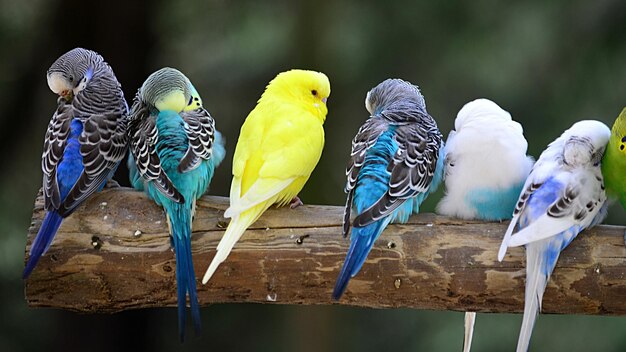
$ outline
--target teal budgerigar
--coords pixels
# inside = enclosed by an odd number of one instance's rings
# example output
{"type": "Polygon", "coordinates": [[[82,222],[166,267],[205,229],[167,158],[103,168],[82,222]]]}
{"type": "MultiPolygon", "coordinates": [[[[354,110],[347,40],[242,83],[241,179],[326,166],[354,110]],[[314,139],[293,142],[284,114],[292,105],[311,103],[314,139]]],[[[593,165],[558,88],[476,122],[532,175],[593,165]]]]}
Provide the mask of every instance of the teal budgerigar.
{"type": "Polygon", "coordinates": [[[361,127],[352,141],[352,148],[346,173],[347,177],[346,189],[347,199],[343,224],[343,235],[347,236],[350,226],[351,211],[355,210],[356,216],[352,222],[351,243],[332,295],[337,301],[346,289],[350,278],[358,273],[377,239],[391,221],[406,222],[411,214],[419,212],[420,205],[429,194],[437,189],[442,177],[443,163],[443,138],[434,119],[427,113],[425,101],[417,86],[400,79],[387,79],[368,92],[366,97],[365,104],[370,116],[361,127]]]}
{"type": "Polygon", "coordinates": [[[42,160],[44,208],[47,212],[37,235],[31,246],[30,255],[23,273],[24,280],[30,275],[41,257],[47,251],[64,219],[75,211],[89,196],[103,188],[125,156],[128,148],[126,131],[128,108],[120,85],[111,68],[97,52],[80,48],[76,48],[64,54],[55,61],[47,72],[47,81],[50,89],[59,96],[56,110],[51,119],[45,136],[42,160]]]}
{"type": "Polygon", "coordinates": [[[217,167],[225,156],[224,144],[220,133],[216,131],[214,120],[202,105],[202,100],[188,78],[178,70],[171,68],[163,68],[150,75],[139,90],[132,106],[130,115],[129,130],[131,154],[128,161],[131,183],[135,188],[146,192],[150,198],[165,209],[176,258],[176,272],[178,300],[179,333],[182,342],[184,338],[187,294],[189,296],[192,318],[196,332],[200,330],[200,316],[195,275],[191,251],[192,220],[194,215],[196,200],[205,193],[217,167]]]}

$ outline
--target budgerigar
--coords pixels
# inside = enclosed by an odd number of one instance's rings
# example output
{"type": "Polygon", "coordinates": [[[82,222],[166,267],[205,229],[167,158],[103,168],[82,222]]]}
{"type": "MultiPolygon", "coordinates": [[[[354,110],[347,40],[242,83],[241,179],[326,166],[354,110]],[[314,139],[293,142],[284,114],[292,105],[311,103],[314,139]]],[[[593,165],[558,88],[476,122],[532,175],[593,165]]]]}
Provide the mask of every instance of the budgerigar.
{"type": "Polygon", "coordinates": [[[203,107],[200,97],[188,78],[179,71],[172,68],[163,68],[150,75],[139,90],[131,110],[129,128],[131,151],[128,162],[131,181],[135,188],[146,192],[150,198],[165,209],[176,258],[176,276],[177,282],[179,330],[181,342],[184,338],[187,294],[190,300],[192,319],[196,332],[200,330],[200,316],[191,248],[192,221],[194,216],[196,200],[205,193],[217,167],[226,155],[221,135],[215,129],[214,119],[203,107]]]}
{"type": "Polygon", "coordinates": [[[324,134],[323,125],[327,112],[326,101],[330,94],[330,82],[324,73],[304,70],[291,70],[279,74],[270,82],[255,108],[250,112],[241,129],[233,160],[233,176],[230,193],[230,206],[223,216],[232,218],[217,248],[217,251],[203,279],[203,284],[207,283],[218,267],[227,257],[236,243],[248,227],[252,224],[273,204],[284,205],[295,199],[314,169],[320,158],[324,143],[324,134]]]}
{"type": "Polygon", "coordinates": [[[607,145],[605,154],[602,161],[602,171],[606,187],[606,191],[609,199],[618,199],[624,209],[626,209],[626,108],[624,108],[613,124],[611,131],[611,136],[607,145]]]}
{"type": "Polygon", "coordinates": [[[97,52],[80,48],[76,48],[64,54],[55,61],[47,72],[47,81],[50,89],[59,96],[57,102],[58,106],[50,121],[45,137],[42,160],[44,207],[47,212],[37,235],[31,247],[29,258],[22,276],[27,279],[41,257],[49,248],[64,218],[68,216],[92,194],[102,189],[114,173],[127,151],[127,140],[126,133],[128,108],[120,85],[111,68],[97,52]]]}
{"type": "Polygon", "coordinates": [[[520,193],[533,164],[533,159],[526,154],[528,144],[523,134],[522,126],[513,120],[510,114],[489,99],[477,99],[466,104],[459,112],[455,121],[455,130],[451,131],[446,142],[444,169],[445,195],[437,206],[437,212],[443,215],[467,219],[478,219],[488,221],[498,221],[511,218],[520,193]]]}
{"type": "Polygon", "coordinates": [[[443,164],[443,138],[434,119],[427,112],[424,98],[418,87],[399,79],[387,79],[366,93],[365,105],[371,115],[361,127],[352,142],[352,149],[346,173],[347,177],[346,191],[347,199],[343,224],[343,235],[347,237],[350,227],[350,218],[353,207],[357,214],[352,223],[351,243],[332,295],[337,301],[346,289],[349,279],[358,273],[366,259],[376,240],[391,221],[406,222],[412,213],[417,213],[421,204],[428,194],[436,190],[442,178],[443,164]]]}
{"type": "MultiPolygon", "coordinates": [[[[489,221],[498,221],[511,218],[520,193],[533,164],[533,159],[526,154],[528,144],[523,134],[522,126],[513,120],[510,114],[489,99],[477,99],[464,105],[457,115],[455,122],[455,129],[450,132],[445,146],[444,177],[446,193],[437,206],[437,212],[444,215],[466,219],[477,219],[489,221]]],[[[466,312],[464,352],[470,350],[475,318],[475,312],[466,312]]]]}
{"type": "Polygon", "coordinates": [[[580,232],[601,222],[606,214],[606,198],[600,164],[610,136],[609,128],[601,122],[587,120],[576,123],[548,146],[538,159],[526,181],[498,254],[498,260],[502,261],[508,247],[526,245],[526,282],[524,316],[517,347],[518,352],[528,350],[533,326],[541,307],[541,302],[547,282],[556,264],[560,253],[580,232]]]}

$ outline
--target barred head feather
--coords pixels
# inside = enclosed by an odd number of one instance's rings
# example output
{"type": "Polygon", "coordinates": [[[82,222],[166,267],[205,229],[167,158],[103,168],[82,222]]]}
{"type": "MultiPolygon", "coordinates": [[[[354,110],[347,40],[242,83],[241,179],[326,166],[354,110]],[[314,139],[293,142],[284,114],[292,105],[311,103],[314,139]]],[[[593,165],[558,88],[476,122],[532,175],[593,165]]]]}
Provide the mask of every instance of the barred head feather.
{"type": "Polygon", "coordinates": [[[173,68],[165,67],[155,72],[149,76],[143,84],[139,91],[139,99],[147,105],[155,107],[160,110],[163,108],[168,108],[180,112],[186,107],[192,98],[192,93],[189,79],[181,72],[173,68]]]}
{"type": "Polygon", "coordinates": [[[419,89],[419,87],[401,79],[387,79],[369,91],[366,96],[365,104],[367,109],[372,116],[380,115],[394,122],[400,122],[419,121],[423,116],[427,114],[425,100],[419,89]]]}

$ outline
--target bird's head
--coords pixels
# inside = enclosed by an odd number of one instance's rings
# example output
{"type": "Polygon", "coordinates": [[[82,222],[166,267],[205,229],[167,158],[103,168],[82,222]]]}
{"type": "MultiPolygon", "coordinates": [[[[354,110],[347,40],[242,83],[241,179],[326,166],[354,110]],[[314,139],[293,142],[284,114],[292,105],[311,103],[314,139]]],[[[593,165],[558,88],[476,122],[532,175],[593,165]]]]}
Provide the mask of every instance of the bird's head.
{"type": "Polygon", "coordinates": [[[576,123],[564,133],[565,141],[563,149],[563,159],[566,164],[573,167],[578,166],[583,166],[590,162],[594,167],[600,164],[606,146],[610,137],[610,130],[604,123],[593,120],[584,120],[576,123]]]}
{"type": "Polygon", "coordinates": [[[50,89],[55,93],[69,101],[87,87],[93,76],[94,71],[94,67],[97,61],[103,61],[100,55],[90,50],[80,48],[76,48],[64,54],[55,61],[47,71],[47,82],[50,89]]]}
{"type": "Polygon", "coordinates": [[[323,73],[314,71],[294,69],[292,70],[280,73],[269,83],[264,94],[265,97],[269,95],[273,96],[277,96],[289,99],[293,99],[307,106],[317,110],[323,121],[327,113],[327,100],[330,94],[330,85],[328,77],[323,73]]]}
{"type": "Polygon", "coordinates": [[[386,79],[368,92],[366,96],[365,103],[366,108],[372,117],[378,115],[385,111],[391,112],[396,111],[404,111],[408,113],[415,111],[426,114],[426,106],[424,98],[418,87],[408,82],[401,79],[386,79]]]}
{"type": "Polygon", "coordinates": [[[193,100],[191,84],[188,78],[179,71],[173,68],[165,67],[151,74],[142,85],[139,91],[139,99],[149,106],[153,107],[160,111],[170,110],[178,113],[186,109],[190,105],[193,100]]]}

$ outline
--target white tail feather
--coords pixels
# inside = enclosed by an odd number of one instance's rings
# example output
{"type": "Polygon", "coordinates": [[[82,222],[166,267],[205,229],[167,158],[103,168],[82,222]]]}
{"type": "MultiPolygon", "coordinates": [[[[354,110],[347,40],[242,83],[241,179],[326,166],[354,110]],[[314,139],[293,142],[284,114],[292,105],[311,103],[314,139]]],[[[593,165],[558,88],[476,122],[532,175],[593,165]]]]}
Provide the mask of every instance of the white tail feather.
{"type": "Polygon", "coordinates": [[[470,352],[473,336],[474,327],[476,316],[476,312],[465,312],[464,327],[465,328],[464,335],[464,339],[463,352],[470,352]]]}
{"type": "Polygon", "coordinates": [[[503,238],[503,240],[498,253],[498,261],[502,261],[506,253],[508,247],[508,243],[510,239],[514,229],[517,224],[519,218],[519,214],[515,216],[514,216],[512,220],[511,220],[506,232],[503,238]]]}
{"type": "Polygon", "coordinates": [[[206,284],[214,274],[218,267],[228,256],[237,242],[246,230],[256,219],[254,216],[250,222],[250,215],[243,218],[238,216],[233,218],[217,247],[217,251],[202,280],[202,284],[206,284]]]}
{"type": "Polygon", "coordinates": [[[547,282],[548,278],[544,274],[544,268],[545,264],[544,259],[545,243],[535,245],[529,245],[526,250],[527,254],[526,275],[525,301],[523,319],[517,346],[517,352],[527,352],[529,347],[532,332],[536,319],[541,308],[541,303],[547,282]]]}

